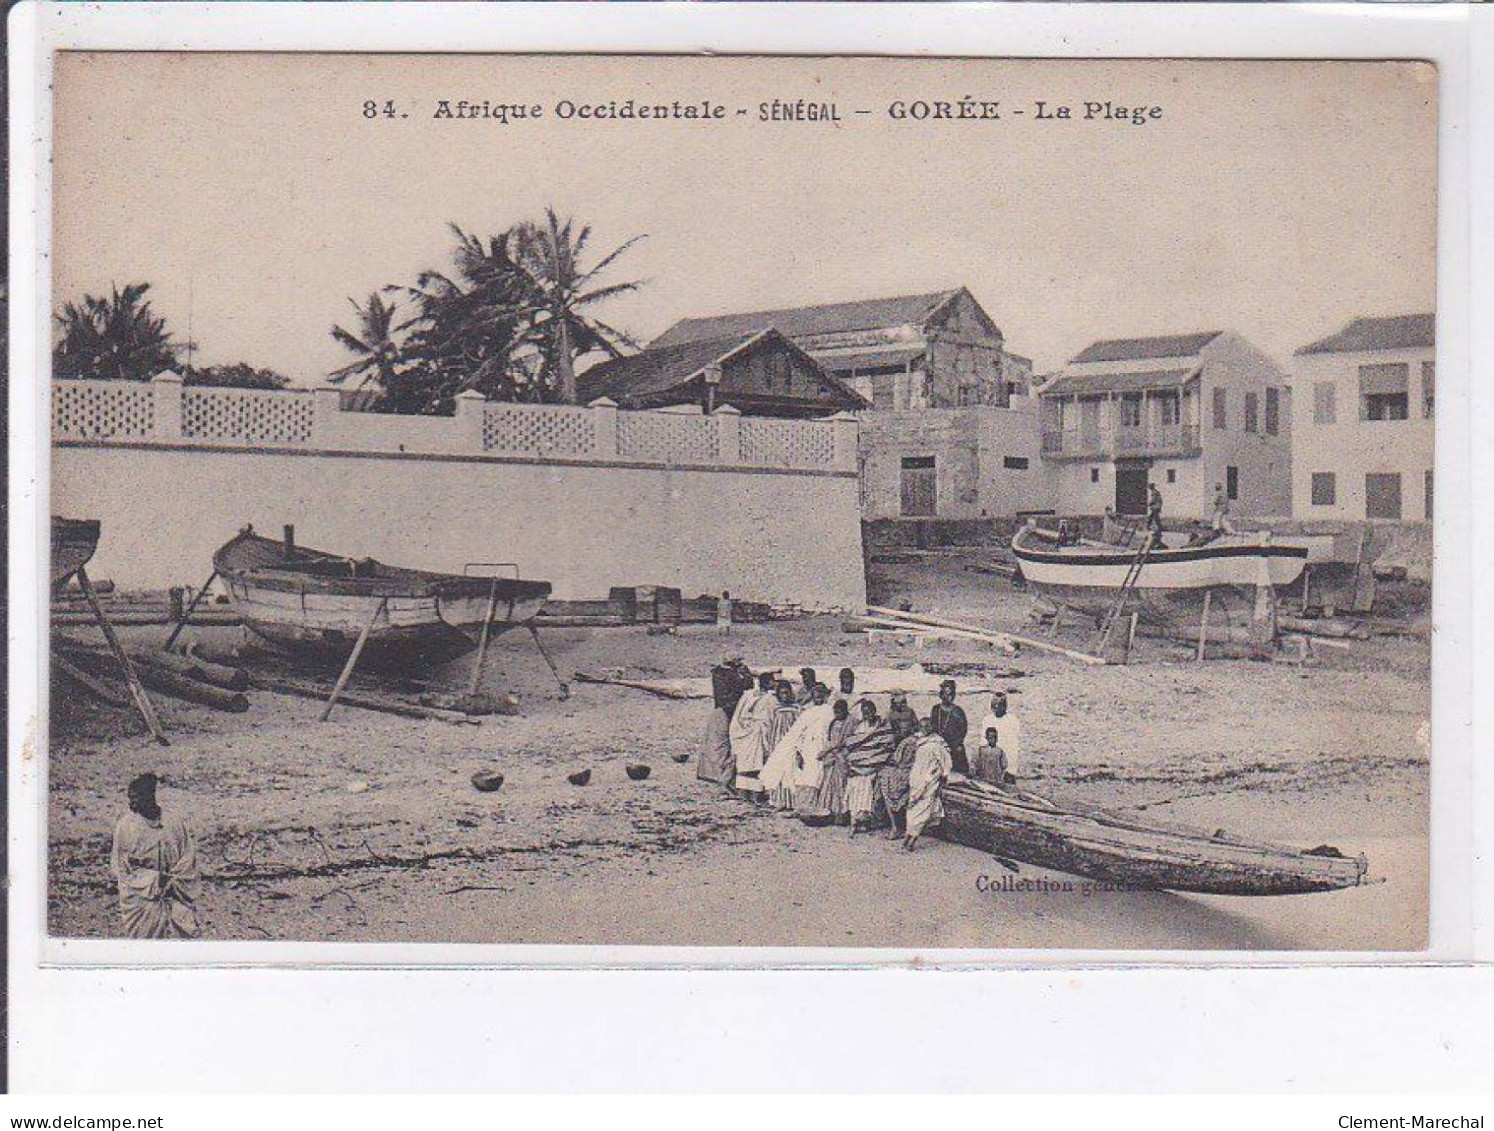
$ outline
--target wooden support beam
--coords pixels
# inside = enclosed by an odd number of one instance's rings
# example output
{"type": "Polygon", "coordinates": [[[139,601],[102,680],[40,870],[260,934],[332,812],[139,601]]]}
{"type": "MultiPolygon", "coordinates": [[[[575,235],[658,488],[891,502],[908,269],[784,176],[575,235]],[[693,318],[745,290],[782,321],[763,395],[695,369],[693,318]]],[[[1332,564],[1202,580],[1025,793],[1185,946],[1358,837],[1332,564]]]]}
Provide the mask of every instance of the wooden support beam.
{"type": "MultiPolygon", "coordinates": [[[[355,668],[374,625],[379,617],[386,612],[388,601],[387,597],[381,599],[370,618],[363,627],[351,653],[341,672],[332,692],[320,716],[319,721],[326,722],[338,699],[343,692],[355,668]]],[[[287,527],[288,535],[292,528],[287,527]]]]}
{"type": "Polygon", "coordinates": [[[162,653],[169,652],[183,628],[187,625],[202,598],[218,575],[215,567],[207,580],[194,595],[192,600],[160,649],[162,653]]]}
{"type": "Polygon", "coordinates": [[[496,578],[490,585],[490,594],[486,605],[484,621],[481,628],[478,646],[468,690],[468,695],[476,695],[480,685],[490,634],[490,628],[496,605],[497,595],[496,578]]]}
{"type": "Polygon", "coordinates": [[[106,685],[72,663],[54,648],[52,652],[52,661],[61,672],[85,688],[102,701],[114,706],[128,706],[132,703],[128,697],[118,695],[106,685]]]}
{"type": "Polygon", "coordinates": [[[1200,663],[1204,660],[1208,623],[1211,606],[1212,590],[1206,590],[1201,615],[1195,661],[1200,663]]]}
{"type": "Polygon", "coordinates": [[[169,745],[168,741],[163,732],[153,706],[129,658],[121,645],[113,628],[103,610],[102,606],[84,567],[79,567],[75,575],[87,599],[111,652],[123,671],[132,698],[148,730],[160,745],[169,745]]]}

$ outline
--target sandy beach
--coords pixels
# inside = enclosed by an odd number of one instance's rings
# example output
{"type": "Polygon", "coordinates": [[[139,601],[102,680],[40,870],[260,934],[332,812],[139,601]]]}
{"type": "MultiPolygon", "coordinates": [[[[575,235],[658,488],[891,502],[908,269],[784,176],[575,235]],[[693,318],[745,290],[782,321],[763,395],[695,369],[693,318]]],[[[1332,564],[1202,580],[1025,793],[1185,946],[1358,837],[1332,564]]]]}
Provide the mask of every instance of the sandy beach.
{"type": "MultiPolygon", "coordinates": [[[[1345,649],[1320,649],[1312,666],[1241,661],[1191,662],[1187,647],[1143,640],[1131,665],[1094,668],[1028,649],[1013,658],[973,642],[914,646],[842,632],[842,617],[822,616],[735,627],[728,638],[705,626],[649,636],[643,627],[546,630],[545,639],[562,671],[621,671],[635,678],[702,676],[726,654],[762,662],[884,668],[920,663],[972,665],[960,679],[963,705],[977,719],[985,698],[965,688],[1004,686],[1024,726],[1024,786],[1036,792],[1291,844],[1367,854],[1374,883],[1333,894],[1255,899],[1112,890],[1022,864],[1015,873],[988,855],[927,838],[913,854],[880,837],[813,828],[735,800],[695,777],[694,757],[711,708],[706,700],[674,701],[615,686],[577,683],[564,701],[526,635],[499,639],[484,687],[518,694],[522,714],[461,726],[341,708],[323,725],[317,703],[255,690],[247,714],[223,714],[157,696],[172,745],[155,747],[129,712],[97,706],[54,679],[49,779],[49,931],[59,937],[108,937],[120,933],[107,849],[128,778],[147,769],[163,775],[162,801],[188,815],[202,846],[201,911],[207,937],[236,939],[723,946],[1353,950],[1421,949],[1427,935],[1429,642],[1414,636],[1378,636],[1345,649]],[[488,768],[506,775],[500,792],[477,793],[469,775],[488,768]],[[653,770],[646,781],[629,781],[623,766],[643,762],[653,770]],[[567,774],[591,768],[590,785],[571,786],[567,774]],[[996,677],[979,665],[1025,673],[996,677]]],[[[1028,596],[948,555],[871,569],[874,598],[1010,631],[1028,631],[1028,596]]],[[[467,658],[433,674],[432,683],[456,691],[471,668],[467,658]]],[[[237,629],[192,629],[223,647],[241,638],[237,629]]],[[[160,640],[165,629],[128,629],[134,643],[160,640]]]]}

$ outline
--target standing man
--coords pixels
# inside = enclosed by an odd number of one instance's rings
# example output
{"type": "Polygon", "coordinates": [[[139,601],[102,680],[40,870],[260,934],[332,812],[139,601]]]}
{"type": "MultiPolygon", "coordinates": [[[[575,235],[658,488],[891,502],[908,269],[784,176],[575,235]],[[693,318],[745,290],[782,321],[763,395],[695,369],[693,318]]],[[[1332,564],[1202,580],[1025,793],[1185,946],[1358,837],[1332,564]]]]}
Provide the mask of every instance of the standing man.
{"type": "Polygon", "coordinates": [[[1154,481],[1148,483],[1148,493],[1146,523],[1150,540],[1153,547],[1160,547],[1162,540],[1162,515],[1163,501],[1162,496],[1154,481]]]}
{"type": "Polygon", "coordinates": [[[814,668],[805,667],[800,669],[801,685],[796,694],[796,700],[801,707],[811,704],[813,700],[813,694],[817,681],[817,674],[814,668]]]}
{"type": "Polygon", "coordinates": [[[767,756],[764,746],[764,738],[769,716],[776,705],[773,691],[775,680],[773,673],[765,672],[759,675],[756,689],[747,690],[740,699],[732,716],[728,733],[734,777],[730,789],[735,795],[752,797],[759,789],[758,776],[767,756]]]}
{"type": "Polygon", "coordinates": [[[992,729],[997,731],[1000,746],[1005,755],[1006,773],[1014,778],[1020,772],[1022,729],[1020,719],[1009,711],[1007,694],[998,691],[993,693],[989,710],[981,720],[979,732],[982,736],[992,729]]]}
{"type": "Polygon", "coordinates": [[[730,722],[742,698],[753,686],[753,675],[739,658],[731,658],[711,668],[713,707],[697,761],[697,778],[730,787],[736,775],[735,761],[730,739],[730,722]]]}
{"type": "Polygon", "coordinates": [[[963,710],[956,703],[956,685],[954,680],[946,679],[940,684],[939,701],[933,708],[929,717],[936,734],[943,738],[949,749],[951,763],[954,771],[968,776],[969,768],[965,750],[965,741],[968,731],[968,720],[963,710]]]}
{"type": "Polygon", "coordinates": [[[146,772],[130,781],[127,791],[129,811],[119,818],[114,831],[110,868],[116,880],[124,931],[129,938],[190,938],[198,936],[199,928],[195,907],[197,871],[195,840],[181,816],[163,811],[157,800],[157,776],[146,772]]]}
{"type": "Polygon", "coordinates": [[[839,694],[849,702],[853,699],[855,692],[855,674],[851,668],[847,667],[841,669],[839,673],[839,694]]]}
{"type": "Polygon", "coordinates": [[[1235,529],[1229,517],[1230,509],[1228,495],[1223,484],[1215,483],[1213,506],[1211,525],[1213,530],[1216,534],[1235,534],[1235,529]]]}

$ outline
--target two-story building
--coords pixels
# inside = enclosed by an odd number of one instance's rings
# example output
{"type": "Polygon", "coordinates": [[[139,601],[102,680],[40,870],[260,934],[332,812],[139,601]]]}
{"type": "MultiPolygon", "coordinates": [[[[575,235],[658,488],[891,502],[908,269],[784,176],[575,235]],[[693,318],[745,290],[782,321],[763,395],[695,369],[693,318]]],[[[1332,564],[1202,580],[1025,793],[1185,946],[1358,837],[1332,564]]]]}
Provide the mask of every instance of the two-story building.
{"type": "Polygon", "coordinates": [[[1215,484],[1225,487],[1233,515],[1284,516],[1291,512],[1291,406],[1289,378],[1268,356],[1234,332],[1214,331],[1192,334],[1098,341],[1087,347],[1039,388],[1043,462],[1053,471],[1055,508],[1064,515],[1140,514],[1145,512],[1148,483],[1155,483],[1164,498],[1164,516],[1203,519],[1211,514],[1215,484]]]}
{"type": "Polygon", "coordinates": [[[1433,511],[1433,451],[1435,363],[1435,318],[1432,314],[1357,318],[1336,333],[1297,350],[1293,378],[1300,408],[1293,429],[1294,456],[1293,501],[1295,517],[1349,520],[1431,520],[1433,511]]]}
{"type": "Polygon", "coordinates": [[[1008,362],[1002,332],[965,287],[940,292],[687,319],[675,323],[648,345],[651,350],[774,328],[812,356],[825,370],[854,390],[875,409],[897,410],[1007,404],[1009,381],[1019,386],[1026,378],[1019,359],[1008,362]]]}
{"type": "Polygon", "coordinates": [[[773,328],[808,354],[834,378],[867,403],[861,415],[860,464],[865,518],[975,518],[1009,515],[1046,504],[1047,489],[1036,451],[1037,435],[1030,396],[1032,360],[1007,352],[1002,331],[965,287],[940,292],[689,319],[675,323],[649,345],[647,353],[687,348],[699,342],[773,328]]]}

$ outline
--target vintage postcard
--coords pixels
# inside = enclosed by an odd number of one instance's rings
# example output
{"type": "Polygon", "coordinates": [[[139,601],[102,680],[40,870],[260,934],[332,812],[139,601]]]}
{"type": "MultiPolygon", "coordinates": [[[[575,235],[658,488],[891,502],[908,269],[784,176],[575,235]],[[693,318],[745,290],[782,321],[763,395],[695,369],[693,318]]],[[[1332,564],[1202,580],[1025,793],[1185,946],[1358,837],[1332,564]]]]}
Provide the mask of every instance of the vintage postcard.
{"type": "Polygon", "coordinates": [[[53,940],[136,939],[144,960],[167,960],[181,940],[959,951],[1409,952],[1428,947],[1439,71],[1429,62],[61,51],[52,90],[50,703],[45,749],[46,931],[53,940]]]}

